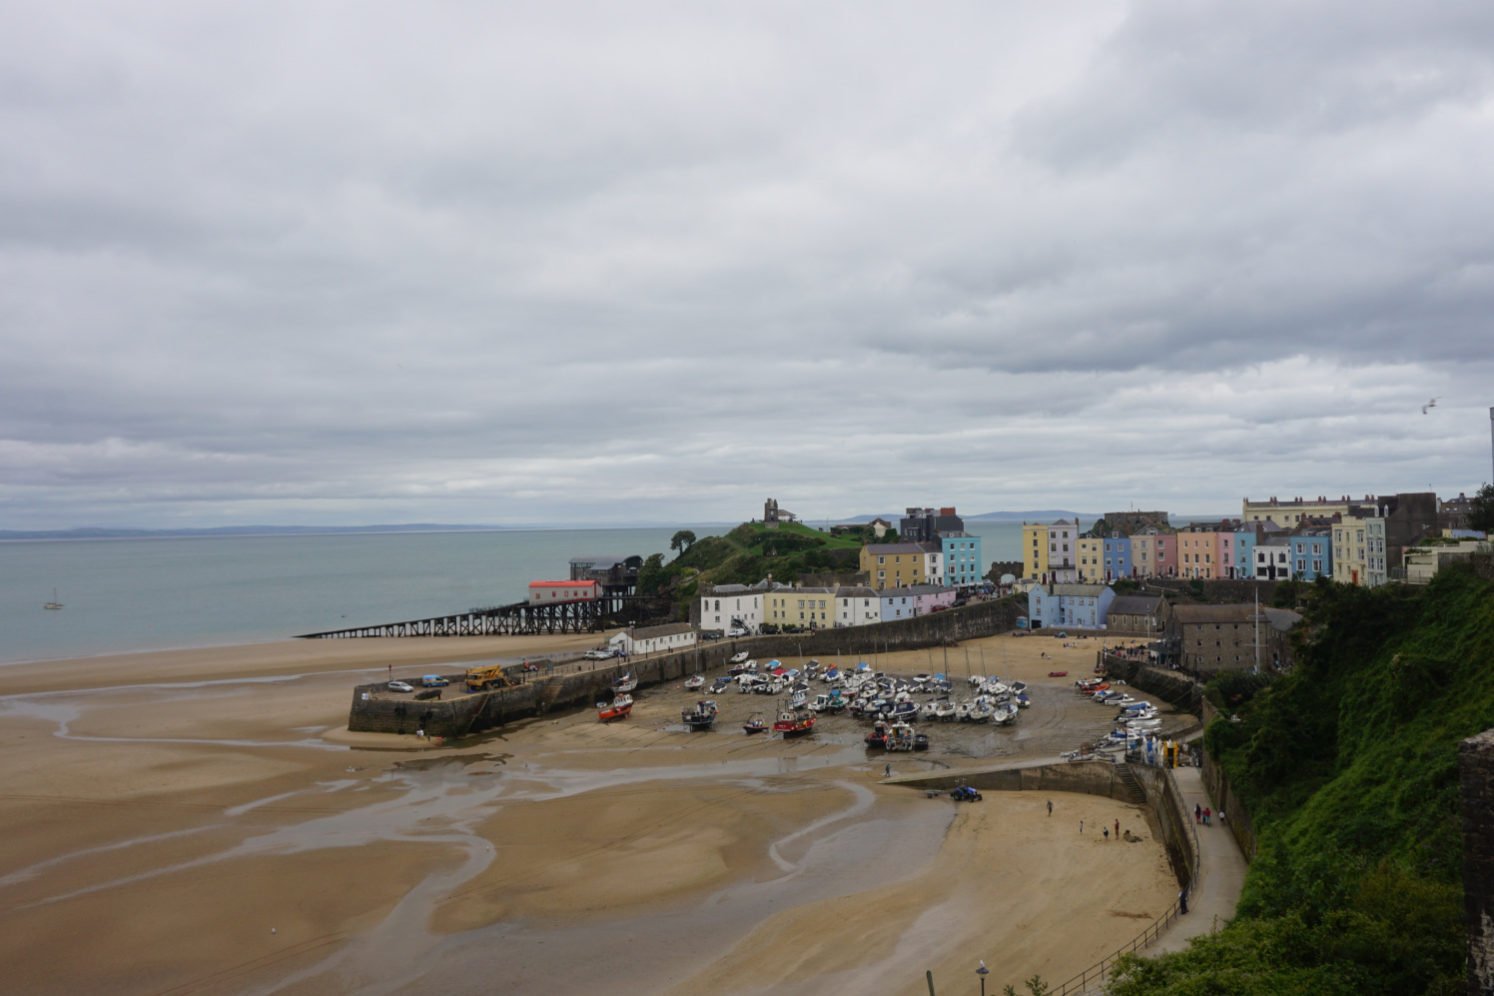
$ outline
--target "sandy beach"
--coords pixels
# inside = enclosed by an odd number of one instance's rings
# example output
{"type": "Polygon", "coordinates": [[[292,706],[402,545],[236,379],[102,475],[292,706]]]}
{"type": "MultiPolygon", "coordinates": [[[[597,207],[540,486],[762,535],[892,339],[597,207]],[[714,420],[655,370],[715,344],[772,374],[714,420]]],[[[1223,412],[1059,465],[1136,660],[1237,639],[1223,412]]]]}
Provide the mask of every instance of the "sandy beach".
{"type": "Polygon", "coordinates": [[[1113,714],[1074,695],[1072,678],[1090,672],[1098,641],[1011,636],[874,660],[884,671],[992,673],[1029,682],[1035,703],[1010,729],[931,727],[936,746],[926,755],[868,756],[859,722],[834,716],[801,742],[742,735],[740,721],[772,700],[726,693],[715,730],[689,735],[677,721],[695,695],[675,686],[643,690],[630,720],[602,726],[591,712],[542,718],[455,748],[406,737],[348,734],[344,726],[354,683],[484,661],[576,653],[600,641],[589,637],[302,641],[0,667],[0,771],[0,885],[7,923],[0,944],[9,989],[28,992],[563,992],[924,993],[928,969],[944,991],[975,991],[978,959],[989,965],[988,992],[1036,974],[1060,982],[1132,940],[1178,893],[1160,844],[1138,808],[1086,795],[1040,795],[990,792],[982,803],[960,806],[882,777],[889,760],[896,775],[1053,756],[1104,733],[1113,714]],[[1118,822],[1140,842],[1105,840],[1099,828],[1118,822]]]}

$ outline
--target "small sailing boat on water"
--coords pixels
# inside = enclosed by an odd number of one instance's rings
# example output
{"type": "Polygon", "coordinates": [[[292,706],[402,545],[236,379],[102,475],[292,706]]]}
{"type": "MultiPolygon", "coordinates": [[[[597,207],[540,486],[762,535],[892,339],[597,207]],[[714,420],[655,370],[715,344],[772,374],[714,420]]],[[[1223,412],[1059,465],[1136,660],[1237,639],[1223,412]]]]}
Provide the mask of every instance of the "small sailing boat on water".
{"type": "Polygon", "coordinates": [[[54,588],[52,599],[44,604],[44,610],[60,610],[64,607],[58,598],[57,589],[54,588]]]}

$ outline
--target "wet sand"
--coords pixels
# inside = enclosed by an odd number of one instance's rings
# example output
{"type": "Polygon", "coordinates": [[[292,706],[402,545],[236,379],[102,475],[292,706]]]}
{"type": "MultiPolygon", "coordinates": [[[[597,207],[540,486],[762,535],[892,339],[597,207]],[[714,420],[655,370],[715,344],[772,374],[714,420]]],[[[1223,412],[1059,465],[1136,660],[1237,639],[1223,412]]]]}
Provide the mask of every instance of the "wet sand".
{"type": "Polygon", "coordinates": [[[350,735],[343,729],[353,684],[375,677],[413,677],[440,665],[578,651],[599,642],[596,637],[309,641],[0,667],[0,892],[5,908],[0,950],[9,989],[31,992],[641,992],[926,992],[925,970],[945,985],[964,985],[980,958],[990,965],[989,992],[1037,973],[1060,982],[1128,942],[1171,903],[1177,892],[1160,845],[1137,808],[1084,795],[1046,796],[994,792],[966,807],[881,780],[884,762],[900,773],[1054,756],[1104,733],[1114,712],[1079,699],[1071,682],[1090,671],[1098,641],[999,637],[944,650],[868,659],[882,670],[993,673],[1030,682],[1034,703],[1011,728],[934,726],[928,755],[870,756],[860,742],[866,726],[843,716],[823,719],[812,738],[792,742],[742,735],[740,721],[773,700],[727,692],[712,732],[685,733],[678,712],[699,696],[676,686],[643,690],[630,720],[602,726],[591,713],[542,718],[459,748],[436,748],[413,737],[350,735]],[[1144,842],[1104,841],[1098,827],[1117,820],[1144,842]]]}

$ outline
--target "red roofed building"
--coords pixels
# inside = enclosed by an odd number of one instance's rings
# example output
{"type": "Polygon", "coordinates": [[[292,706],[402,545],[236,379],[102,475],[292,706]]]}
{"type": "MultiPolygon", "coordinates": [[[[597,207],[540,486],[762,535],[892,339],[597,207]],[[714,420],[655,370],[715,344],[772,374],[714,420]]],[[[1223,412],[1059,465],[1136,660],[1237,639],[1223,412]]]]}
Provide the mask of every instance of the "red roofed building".
{"type": "Polygon", "coordinates": [[[531,581],[528,587],[528,603],[532,605],[566,602],[595,600],[600,597],[601,585],[594,580],[563,580],[559,581],[531,581]]]}

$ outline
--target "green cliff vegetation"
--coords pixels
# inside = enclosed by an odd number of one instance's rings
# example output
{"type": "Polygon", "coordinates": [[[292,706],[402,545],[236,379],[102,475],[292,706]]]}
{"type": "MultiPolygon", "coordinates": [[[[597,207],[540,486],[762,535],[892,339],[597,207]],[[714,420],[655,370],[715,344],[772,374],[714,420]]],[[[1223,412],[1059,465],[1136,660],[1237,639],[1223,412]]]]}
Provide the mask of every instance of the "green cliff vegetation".
{"type": "Polygon", "coordinates": [[[1465,935],[1462,920],[1461,849],[1457,755],[1459,741],[1494,726],[1494,585],[1465,568],[1445,571],[1426,589],[1391,586],[1369,590],[1325,583],[1313,586],[1305,600],[1305,635],[1294,671],[1273,680],[1234,679],[1211,686],[1208,694],[1235,716],[1211,723],[1205,741],[1251,814],[1258,843],[1235,920],[1218,933],[1199,938],[1187,951],[1150,960],[1129,958],[1111,990],[1117,996],[1168,994],[1448,994],[1464,992],[1465,935]]]}
{"type": "Polygon", "coordinates": [[[644,564],[648,583],[640,576],[640,588],[648,592],[667,592],[684,604],[697,595],[703,585],[738,583],[755,584],[770,575],[776,580],[791,582],[806,574],[855,573],[859,568],[859,552],[863,542],[862,538],[835,536],[798,523],[779,523],[775,529],[756,522],[740,524],[724,536],[694,539],[675,547],[683,547],[678,557],[668,563],[644,564]]]}

